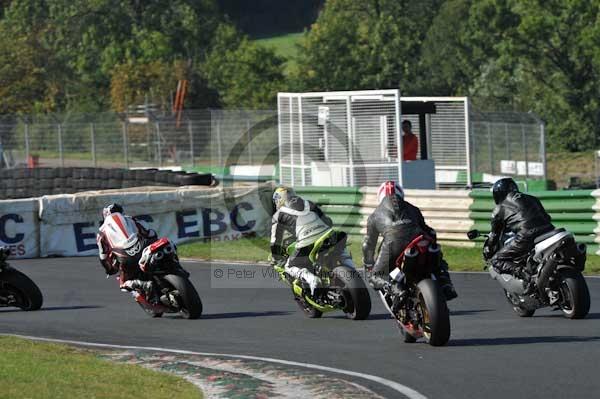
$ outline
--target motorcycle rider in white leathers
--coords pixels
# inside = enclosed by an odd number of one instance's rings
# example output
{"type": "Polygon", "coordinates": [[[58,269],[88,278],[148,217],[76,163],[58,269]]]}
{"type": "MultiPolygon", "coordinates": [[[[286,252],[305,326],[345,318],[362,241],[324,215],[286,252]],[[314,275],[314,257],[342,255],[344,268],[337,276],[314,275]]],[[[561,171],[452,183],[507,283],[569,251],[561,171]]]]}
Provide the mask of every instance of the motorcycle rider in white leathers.
{"type": "Polygon", "coordinates": [[[111,204],[103,209],[104,220],[97,236],[100,262],[109,276],[120,272],[119,278],[120,288],[129,291],[140,289],[149,292],[151,285],[151,281],[143,281],[138,279],[141,272],[138,263],[145,247],[157,239],[157,235],[154,230],[145,228],[138,222],[131,217],[123,215],[123,208],[118,204],[111,204]],[[131,262],[122,263],[122,260],[131,258],[131,262]]]}
{"type": "MultiPolygon", "coordinates": [[[[333,224],[330,218],[325,215],[317,205],[296,195],[291,188],[280,187],[275,190],[273,197],[274,214],[272,220],[271,247],[271,256],[276,261],[280,261],[286,249],[283,245],[286,232],[296,242],[295,251],[288,259],[285,265],[285,272],[295,278],[302,279],[308,283],[312,294],[321,282],[320,278],[309,270],[311,263],[308,257],[313,248],[313,244],[324,234],[331,229],[333,224]]],[[[341,263],[349,267],[354,268],[350,253],[344,248],[340,256],[341,263]]]]}

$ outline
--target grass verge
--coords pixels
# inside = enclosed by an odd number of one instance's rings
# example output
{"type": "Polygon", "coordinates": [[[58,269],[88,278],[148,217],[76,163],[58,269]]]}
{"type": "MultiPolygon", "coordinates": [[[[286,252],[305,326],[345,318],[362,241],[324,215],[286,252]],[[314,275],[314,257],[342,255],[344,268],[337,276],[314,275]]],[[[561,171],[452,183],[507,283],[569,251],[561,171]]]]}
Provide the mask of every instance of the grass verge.
{"type": "MultiPolygon", "coordinates": [[[[178,247],[178,254],[183,257],[211,260],[242,261],[253,262],[267,261],[269,253],[269,241],[265,238],[250,238],[232,241],[214,242],[207,243],[198,242],[183,244],[178,247]]],[[[483,263],[480,248],[453,247],[446,245],[442,247],[445,259],[449,263],[451,271],[482,271],[483,263]]],[[[356,238],[350,238],[350,250],[354,261],[357,266],[362,266],[360,240],[356,238]]],[[[585,274],[600,274],[600,256],[589,255],[587,260],[585,274]]]]}
{"type": "Polygon", "coordinates": [[[180,378],[146,369],[140,366],[119,364],[100,359],[94,354],[84,350],[62,345],[36,342],[12,337],[0,337],[0,398],[25,398],[29,399],[46,398],[87,398],[118,399],[130,397],[143,398],[166,398],[202,399],[202,393],[192,384],[180,378]]]}
{"type": "Polygon", "coordinates": [[[289,74],[291,70],[295,66],[295,62],[298,52],[297,44],[304,33],[291,33],[283,35],[260,39],[255,40],[255,42],[263,46],[273,49],[277,55],[285,59],[286,61],[286,73],[289,74]]]}

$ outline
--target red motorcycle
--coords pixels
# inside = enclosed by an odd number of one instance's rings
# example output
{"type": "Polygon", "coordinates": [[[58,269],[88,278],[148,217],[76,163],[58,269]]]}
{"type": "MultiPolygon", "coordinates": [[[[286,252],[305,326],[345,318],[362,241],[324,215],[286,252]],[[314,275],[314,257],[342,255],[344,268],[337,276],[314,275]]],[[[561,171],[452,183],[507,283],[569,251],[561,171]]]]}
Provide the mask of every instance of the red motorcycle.
{"type": "Polygon", "coordinates": [[[154,317],[160,317],[165,313],[180,313],[185,319],[196,319],[201,316],[203,308],[201,300],[195,288],[189,279],[190,274],[180,265],[175,246],[166,238],[162,238],[146,246],[141,252],[140,247],[136,248],[115,249],[113,252],[123,267],[130,268],[139,268],[139,279],[145,283],[152,282],[133,290],[132,295],[145,312],[154,317]]]}
{"type": "Polygon", "coordinates": [[[397,322],[406,343],[414,343],[417,339],[423,337],[431,346],[444,346],[450,339],[450,325],[449,312],[445,297],[437,283],[434,271],[441,260],[441,249],[435,240],[424,235],[418,235],[407,247],[395,262],[395,267],[390,273],[390,285],[379,292],[385,306],[397,322]]]}

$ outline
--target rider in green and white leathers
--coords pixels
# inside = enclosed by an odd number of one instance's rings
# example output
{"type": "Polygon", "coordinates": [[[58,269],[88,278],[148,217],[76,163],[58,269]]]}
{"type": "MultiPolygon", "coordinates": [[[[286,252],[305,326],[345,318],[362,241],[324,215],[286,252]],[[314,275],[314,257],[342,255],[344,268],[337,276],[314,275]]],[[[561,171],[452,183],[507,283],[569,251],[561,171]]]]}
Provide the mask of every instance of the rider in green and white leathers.
{"type": "MultiPolygon", "coordinates": [[[[285,272],[296,278],[302,278],[308,283],[313,293],[321,280],[308,269],[311,265],[309,256],[314,244],[321,236],[332,228],[332,220],[325,215],[317,205],[296,195],[292,189],[284,187],[278,187],[273,194],[273,203],[275,212],[272,219],[271,247],[272,259],[281,260],[285,251],[283,244],[286,231],[296,243],[294,252],[289,258],[285,266],[285,272]]],[[[349,252],[345,248],[341,255],[342,264],[354,268],[349,252]]]]}

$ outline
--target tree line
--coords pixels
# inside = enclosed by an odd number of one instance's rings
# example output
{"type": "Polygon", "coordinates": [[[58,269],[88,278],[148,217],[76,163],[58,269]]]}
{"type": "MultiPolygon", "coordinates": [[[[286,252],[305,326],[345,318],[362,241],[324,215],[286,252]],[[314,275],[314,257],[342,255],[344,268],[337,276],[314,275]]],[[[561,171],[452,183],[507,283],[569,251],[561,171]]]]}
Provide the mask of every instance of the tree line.
{"type": "Polygon", "coordinates": [[[600,131],[600,0],[421,0],[344,0],[306,1],[303,9],[298,1],[291,1],[287,9],[262,0],[258,12],[264,21],[272,20],[272,14],[297,15],[302,22],[318,11],[318,17],[301,38],[295,60],[282,59],[274,50],[257,44],[239,29],[249,30],[248,4],[227,0],[83,0],[76,2],[64,0],[0,0],[0,114],[35,112],[93,112],[110,108],[119,111],[148,100],[167,108],[178,78],[191,81],[185,107],[274,108],[277,90],[309,91],[400,88],[403,95],[470,96],[479,109],[533,111],[547,121],[550,148],[574,151],[595,148],[600,131]]]}

